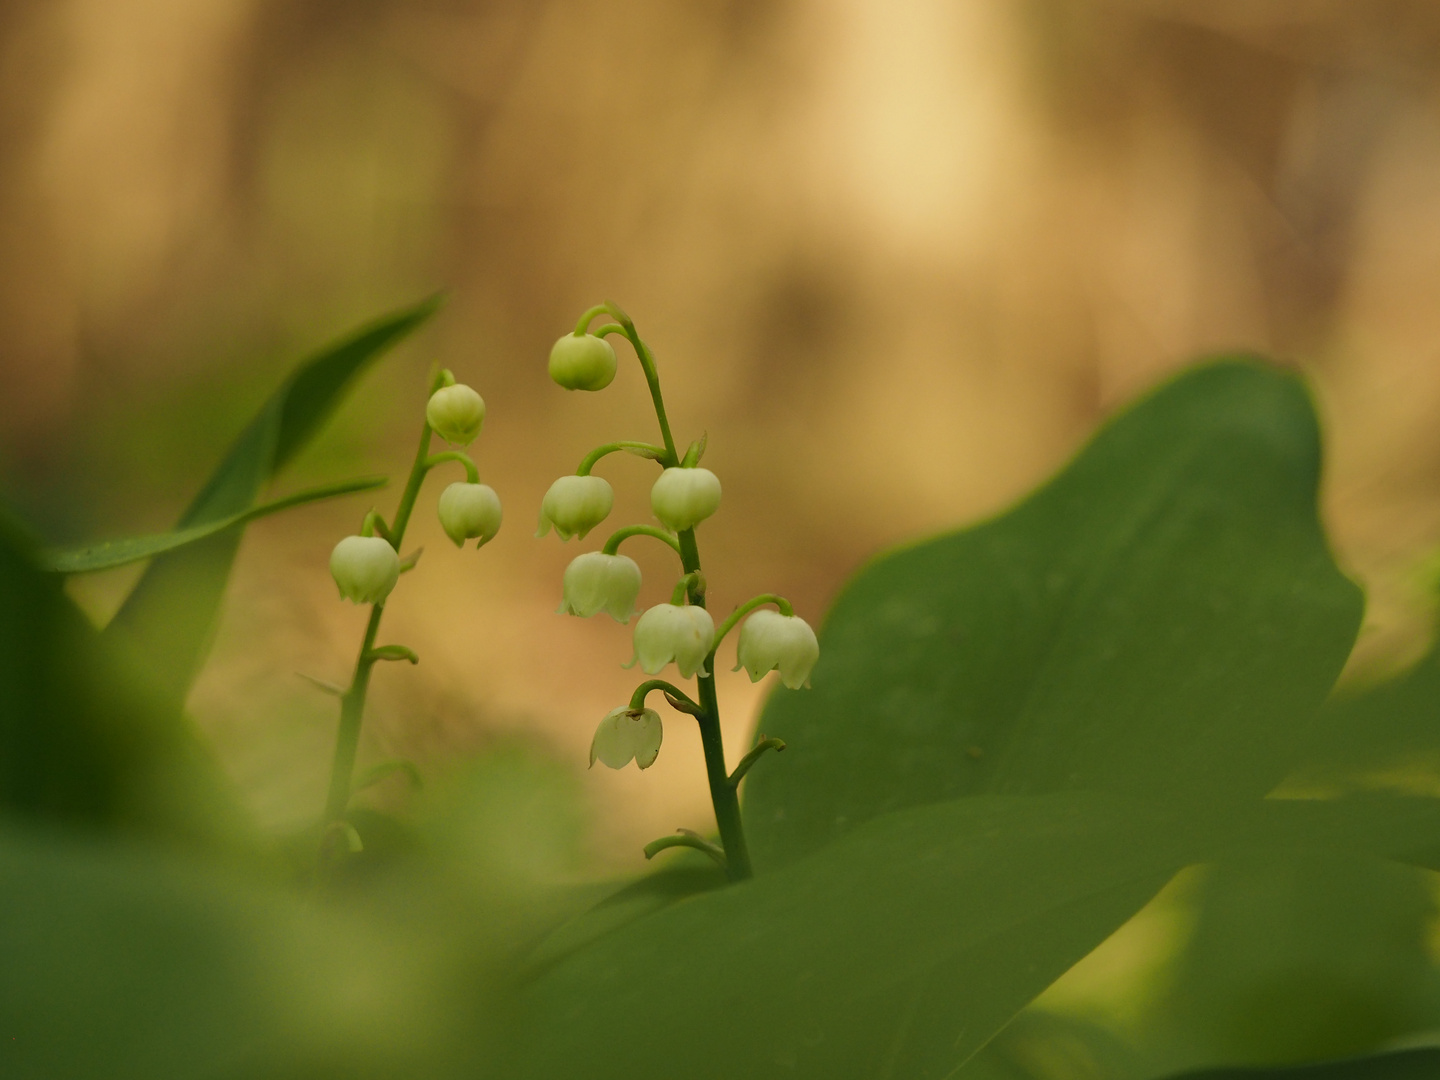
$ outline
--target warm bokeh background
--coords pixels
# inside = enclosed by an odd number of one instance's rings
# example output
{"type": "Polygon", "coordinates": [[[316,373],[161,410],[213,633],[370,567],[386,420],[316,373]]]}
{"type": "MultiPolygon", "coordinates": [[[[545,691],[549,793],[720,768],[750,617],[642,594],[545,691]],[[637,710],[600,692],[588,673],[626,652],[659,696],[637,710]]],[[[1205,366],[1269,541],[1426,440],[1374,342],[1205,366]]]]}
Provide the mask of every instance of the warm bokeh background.
{"type": "MultiPolygon", "coordinates": [[[[478,556],[445,543],[426,492],[413,536],[429,553],[391,602],[384,639],[414,646],[424,663],[377,675],[363,757],[409,756],[429,771],[501,739],[530,739],[581,769],[594,722],[632,687],[626,631],[609,622],[556,617],[560,572],[577,547],[529,536],[543,488],[601,440],[653,437],[634,360],[604,395],[564,394],[545,378],[547,346],[598,298],[624,303],[658,353],[679,439],[708,434],[726,505],[701,534],[717,607],[772,588],[818,618],[847,574],[886,544],[995,512],[1057,466],[1108,410],[1202,352],[1260,349],[1312,374],[1331,433],[1325,508],[1343,560],[1373,591],[1367,653],[1379,663],[1412,652],[1426,626],[1416,568],[1440,535],[1440,13],[1432,0],[830,0],[574,3],[452,0],[6,0],[0,15],[0,471],[4,494],[52,541],[166,528],[252,410],[301,352],[365,318],[443,287],[454,294],[442,318],[375,373],[280,488],[372,470],[403,474],[420,417],[425,369],[436,358],[483,391],[492,413],[477,456],[510,515],[500,538],[478,556]]],[[[337,601],[325,567],[330,545],[357,525],[366,504],[351,499],[264,522],[248,532],[213,659],[191,707],[263,820],[291,825],[318,811],[336,710],[293,672],[345,681],[364,613],[337,601]]],[[[632,866],[644,839],[710,819],[694,732],[675,722],[654,770],[587,774],[598,862],[632,866]]],[[[647,517],[648,465],[618,458],[603,468],[621,495],[614,523],[647,517]]],[[[721,682],[734,750],[761,696],[740,676],[721,682]]],[[[76,581],[75,596],[103,621],[134,574],[76,581]]],[[[670,566],[644,551],[653,603],[670,566]]]]}

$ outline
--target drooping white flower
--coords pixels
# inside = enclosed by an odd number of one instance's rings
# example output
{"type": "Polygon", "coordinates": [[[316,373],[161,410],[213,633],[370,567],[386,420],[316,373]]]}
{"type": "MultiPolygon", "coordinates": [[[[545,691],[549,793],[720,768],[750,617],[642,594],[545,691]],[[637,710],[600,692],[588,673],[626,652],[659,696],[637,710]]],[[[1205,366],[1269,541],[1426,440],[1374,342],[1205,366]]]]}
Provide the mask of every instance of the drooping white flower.
{"type": "Polygon", "coordinates": [[[677,532],[692,528],[716,512],[721,498],[720,482],[714,473],[704,468],[671,467],[665,469],[652,487],[651,496],[652,509],[658,519],[669,528],[677,532]]]}
{"type": "Polygon", "coordinates": [[[487,484],[456,482],[444,488],[438,503],[438,516],[445,532],[457,546],[462,546],[467,539],[478,538],[481,547],[497,534],[502,521],[502,508],[497,493],[487,484]]]}
{"type": "Polygon", "coordinates": [[[330,569],[342,597],[358,604],[377,604],[383,602],[397,583],[400,572],[400,559],[388,541],[379,537],[350,536],[341,540],[333,550],[330,559],[330,569]]]}
{"type": "Polygon", "coordinates": [[[588,532],[607,517],[613,506],[614,497],[613,490],[607,481],[601,477],[592,475],[566,475],[554,481],[543,497],[537,536],[544,536],[552,526],[563,542],[573,535],[583,539],[588,532]]]}
{"type": "Polygon", "coordinates": [[[549,358],[549,373],[552,380],[562,387],[571,390],[599,391],[611,383],[617,371],[617,359],[614,349],[606,339],[588,333],[576,334],[563,335],[552,348],[549,358]]]}
{"type": "Polygon", "coordinates": [[[809,675],[819,656],[818,640],[812,628],[798,616],[787,616],[775,611],[764,609],[752,613],[741,625],[737,649],[737,668],[744,667],[754,683],[771,670],[778,668],[782,680],[788,688],[797,689],[808,684],[809,675]]]}
{"type": "Polygon", "coordinates": [[[590,753],[590,766],[598,760],[612,769],[621,769],[633,759],[641,770],[646,769],[656,760],[663,738],[663,727],[659,713],[647,708],[638,710],[622,707],[610,711],[601,721],[593,738],[590,753]]]}
{"type": "Polygon", "coordinates": [[[708,612],[699,606],[662,603],[647,610],[637,623],[634,633],[635,659],[645,673],[655,675],[673,660],[684,678],[689,678],[702,668],[714,640],[714,623],[708,612]]]}
{"type": "Polygon", "coordinates": [[[454,384],[437,390],[428,401],[426,409],[426,418],[432,429],[446,441],[456,445],[467,445],[478,436],[486,415],[486,406],[480,395],[468,385],[454,384]]]}
{"type": "Polygon", "coordinates": [[[641,585],[641,573],[637,564],[627,556],[606,554],[602,552],[588,552],[572,560],[564,573],[561,612],[588,618],[604,610],[621,623],[627,623],[634,612],[641,585]]]}

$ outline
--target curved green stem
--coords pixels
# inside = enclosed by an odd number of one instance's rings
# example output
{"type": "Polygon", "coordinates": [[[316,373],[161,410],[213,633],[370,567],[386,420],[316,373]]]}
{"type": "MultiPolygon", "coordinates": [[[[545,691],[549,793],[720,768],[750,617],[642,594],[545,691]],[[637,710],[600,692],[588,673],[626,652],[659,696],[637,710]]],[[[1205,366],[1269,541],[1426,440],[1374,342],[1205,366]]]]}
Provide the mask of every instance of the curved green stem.
{"type": "Polygon", "coordinates": [[[660,460],[665,454],[664,448],[637,441],[621,441],[605,444],[595,449],[582,460],[576,471],[576,475],[584,476],[589,475],[595,464],[604,457],[613,453],[624,451],[654,460],[660,460]]]}
{"type": "Polygon", "coordinates": [[[782,751],[786,748],[785,742],[777,738],[762,738],[741,760],[731,774],[729,780],[732,787],[737,788],[745,775],[756,762],[769,750],[782,751]]]}
{"type": "Polygon", "coordinates": [[[609,301],[593,310],[595,314],[607,312],[616,319],[626,337],[631,343],[642,366],[655,410],[666,454],[661,463],[667,467],[677,467],[680,460],[669,424],[660,388],[658,373],[653,355],[638,334],[632,320],[619,306],[609,301]]]}
{"type": "Polygon", "coordinates": [[[794,616],[793,607],[786,599],[776,594],[762,594],[747,601],[735,609],[718,627],[714,639],[714,644],[717,649],[723,639],[745,615],[766,604],[775,604],[783,616],[794,616]]]}
{"type": "Polygon", "coordinates": [[[447,450],[427,457],[424,466],[427,471],[444,462],[453,461],[461,463],[465,468],[467,475],[468,482],[472,484],[480,484],[479,470],[473,460],[463,452],[454,450],[447,450]]]}
{"type": "Polygon", "coordinates": [[[659,690],[665,693],[667,697],[672,699],[671,703],[696,716],[702,708],[681,690],[665,680],[651,679],[640,684],[632,694],[629,705],[631,710],[639,710],[645,708],[645,699],[652,691],[659,690]]]}
{"type": "Polygon", "coordinates": [[[599,315],[611,313],[611,306],[607,303],[603,303],[587,310],[578,320],[574,331],[575,336],[582,336],[586,333],[590,322],[599,315]]]}
{"type": "MultiPolygon", "coordinates": [[[[383,602],[372,607],[350,685],[343,697],[325,809],[325,822],[333,822],[341,818],[347,809],[352,789],[352,779],[371,672],[375,664],[386,658],[376,654],[375,642],[384,608],[383,602]]],[[[427,420],[422,426],[418,449],[392,525],[387,529],[377,513],[366,514],[366,523],[376,529],[398,553],[417,497],[429,467],[429,452],[432,430],[427,420]]],[[[454,381],[449,371],[437,371],[431,381],[430,394],[454,381]]]]}
{"type": "Polygon", "coordinates": [[[602,548],[603,554],[614,555],[618,552],[619,545],[625,540],[634,536],[648,536],[662,541],[680,555],[680,548],[678,540],[671,534],[657,527],[646,525],[632,525],[620,529],[613,533],[602,548]]]}
{"type": "MultiPolygon", "coordinates": [[[[680,605],[691,595],[699,596],[703,600],[706,589],[706,585],[703,573],[699,569],[687,574],[678,581],[672,592],[671,605],[680,605]]],[[[702,602],[699,606],[703,606],[702,602]]]]}
{"type": "Polygon", "coordinates": [[[726,856],[720,848],[687,829],[676,834],[660,838],[645,845],[643,850],[647,861],[663,850],[676,847],[688,847],[702,852],[711,858],[724,870],[728,871],[726,856]]]}

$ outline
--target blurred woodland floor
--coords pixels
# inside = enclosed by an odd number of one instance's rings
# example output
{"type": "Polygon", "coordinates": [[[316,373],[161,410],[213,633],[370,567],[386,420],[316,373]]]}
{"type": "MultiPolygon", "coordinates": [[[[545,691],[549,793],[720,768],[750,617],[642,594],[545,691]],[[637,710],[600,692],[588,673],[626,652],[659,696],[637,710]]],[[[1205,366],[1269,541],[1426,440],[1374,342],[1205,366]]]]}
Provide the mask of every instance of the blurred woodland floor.
{"type": "MultiPolygon", "coordinates": [[[[1414,654],[1429,619],[1415,570],[1440,533],[1440,5],[1422,0],[1011,0],[542,3],[393,0],[6,0],[0,15],[0,470],[5,493],[52,541],[167,528],[247,416],[301,351],[384,309],[448,287],[454,297],[433,328],[374,374],[283,486],[369,471],[403,474],[422,412],[424,370],[436,358],[486,395],[491,415],[476,456],[507,507],[505,531],[478,557],[443,540],[427,493],[413,534],[429,553],[390,606],[386,637],[417,649],[422,666],[378,674],[363,756],[410,756],[427,769],[507,735],[539,739],[580,768],[596,719],[630,691],[628,633],[613,624],[556,617],[560,572],[576,548],[529,536],[544,487],[602,440],[650,437],[653,424],[634,360],[604,395],[563,394],[545,378],[547,347],[587,305],[610,296],[627,307],[657,352],[680,440],[707,432],[726,504],[701,534],[717,606],[775,589],[817,618],[852,569],[887,544],[993,513],[1057,467],[1107,411],[1200,353],[1254,349],[1302,366],[1314,379],[1330,429],[1325,511],[1343,561],[1372,591],[1366,655],[1377,664],[1414,654]]],[[[319,808],[335,710],[291,673],[344,681],[364,614],[336,600],[325,559],[366,508],[353,499],[264,522],[248,532],[212,664],[191,703],[264,820],[294,823],[319,808]]],[[[587,776],[599,823],[598,858],[633,865],[643,840],[708,819],[697,739],[677,723],[654,770],[587,776]]],[[[606,467],[620,495],[615,522],[647,518],[647,469],[628,459],[606,467]]],[[[721,684],[734,752],[760,697],[741,676],[721,684]]],[[[131,577],[77,581],[76,596],[103,619],[131,577]]],[[[653,603],[666,567],[646,554],[653,603]]]]}

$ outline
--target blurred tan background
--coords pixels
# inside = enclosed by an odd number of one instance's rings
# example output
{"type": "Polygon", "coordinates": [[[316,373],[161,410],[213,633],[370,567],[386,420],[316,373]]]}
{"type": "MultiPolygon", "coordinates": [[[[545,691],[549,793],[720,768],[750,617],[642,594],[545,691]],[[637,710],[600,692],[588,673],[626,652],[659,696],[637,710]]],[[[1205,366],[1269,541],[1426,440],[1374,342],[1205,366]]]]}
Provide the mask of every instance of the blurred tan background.
{"type": "MultiPolygon", "coordinates": [[[[1395,663],[1423,643],[1426,619],[1416,571],[1440,530],[1440,4],[1403,0],[831,0],[563,3],[462,0],[6,0],[0,12],[0,477],[5,495],[52,541],[166,528],[252,410],[303,351],[385,309],[449,287],[453,300],[434,326],[377,370],[280,488],[373,470],[403,476],[422,413],[424,371],[436,358],[484,393],[491,415],[476,456],[507,507],[502,536],[478,555],[449,547],[432,516],[441,476],[426,491],[412,536],[428,553],[390,602],[383,638],[415,647],[423,664],[377,674],[362,760],[408,756],[429,774],[501,740],[527,740],[582,770],[594,723],[633,686],[624,628],[553,615],[570,546],[530,537],[544,487],[599,441],[654,437],[638,367],[626,352],[621,377],[602,395],[564,394],[545,378],[547,347],[586,306],[609,296],[626,306],[657,353],[679,440],[707,432],[726,503],[701,536],[717,608],[775,589],[817,620],[848,573],[888,543],[992,514],[1059,465],[1109,409],[1203,352],[1259,349],[1311,373],[1330,429],[1326,509],[1343,562],[1372,589],[1367,663],[1395,663]]],[[[213,659],[191,707],[263,821],[291,826],[319,810],[336,709],[293,674],[345,681],[365,614],[336,600],[325,559],[369,504],[351,499],[264,522],[248,532],[213,659]]],[[[709,821],[697,737],[677,717],[653,770],[583,774],[599,864],[633,865],[645,839],[709,821]]],[[[626,457],[602,465],[620,495],[610,526],[646,518],[650,465],[626,457]]],[[[765,688],[727,674],[720,685],[734,757],[765,688]]],[[[96,621],[107,619],[134,574],[118,573],[72,583],[96,621]]],[[[669,590],[670,564],[639,542],[650,604],[669,590]]],[[[397,780],[371,794],[383,804],[405,801],[397,780]]]]}

